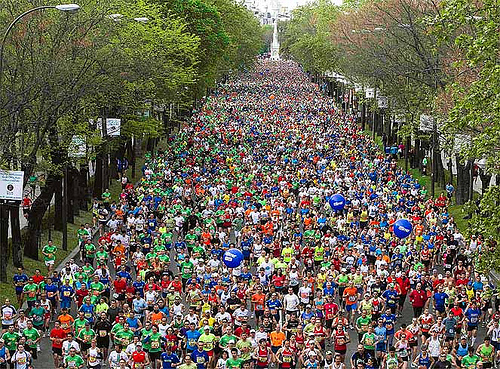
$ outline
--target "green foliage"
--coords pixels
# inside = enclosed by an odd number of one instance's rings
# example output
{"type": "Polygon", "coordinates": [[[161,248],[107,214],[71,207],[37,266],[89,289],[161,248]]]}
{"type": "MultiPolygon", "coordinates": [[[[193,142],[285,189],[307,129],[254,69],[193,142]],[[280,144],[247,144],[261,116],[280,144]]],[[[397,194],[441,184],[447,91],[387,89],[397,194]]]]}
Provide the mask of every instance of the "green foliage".
{"type": "Polygon", "coordinates": [[[442,12],[436,22],[434,33],[440,38],[441,42],[453,44],[454,57],[450,73],[454,80],[449,89],[452,100],[452,105],[448,121],[447,128],[450,132],[471,135],[470,146],[463,147],[463,157],[486,158],[487,171],[493,174],[500,175],[500,66],[497,59],[500,54],[500,39],[497,32],[500,27],[500,7],[497,0],[487,0],[480,2],[471,2],[464,0],[446,0],[443,5],[442,12]]]}
{"type": "Polygon", "coordinates": [[[199,52],[197,56],[197,84],[191,87],[191,92],[196,99],[204,95],[207,88],[214,87],[217,80],[234,70],[242,69],[251,65],[262,47],[262,30],[258,21],[243,5],[231,0],[157,0],[162,7],[164,14],[178,19],[182,19],[186,24],[187,29],[190,34],[197,36],[200,41],[199,52]]]}
{"type": "Polygon", "coordinates": [[[328,0],[320,0],[295,9],[291,20],[280,25],[281,33],[280,52],[284,57],[288,57],[293,59],[302,65],[305,70],[315,73],[321,73],[336,70],[337,63],[339,52],[335,44],[331,42],[331,24],[335,21],[340,9],[328,0]]]}

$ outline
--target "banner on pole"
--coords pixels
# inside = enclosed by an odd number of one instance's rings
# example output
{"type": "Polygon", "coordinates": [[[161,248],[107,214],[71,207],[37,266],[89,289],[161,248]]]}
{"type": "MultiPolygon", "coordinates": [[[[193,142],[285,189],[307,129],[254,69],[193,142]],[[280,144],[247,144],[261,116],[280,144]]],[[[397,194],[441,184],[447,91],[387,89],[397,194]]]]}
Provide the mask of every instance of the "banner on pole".
{"type": "Polygon", "coordinates": [[[0,170],[0,200],[10,200],[21,201],[23,198],[23,189],[24,171],[8,171],[0,170]]]}

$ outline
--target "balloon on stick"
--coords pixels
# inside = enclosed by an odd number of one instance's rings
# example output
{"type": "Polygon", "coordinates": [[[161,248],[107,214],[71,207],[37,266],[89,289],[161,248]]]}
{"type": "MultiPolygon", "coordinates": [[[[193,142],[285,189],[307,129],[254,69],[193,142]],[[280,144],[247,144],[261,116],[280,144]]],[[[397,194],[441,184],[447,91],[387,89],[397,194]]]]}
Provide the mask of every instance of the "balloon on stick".
{"type": "Polygon", "coordinates": [[[412,230],[412,224],[406,219],[399,219],[394,223],[393,227],[393,231],[396,236],[401,239],[403,239],[407,237],[411,234],[412,230]]]}
{"type": "Polygon", "coordinates": [[[239,267],[244,257],[241,251],[233,248],[226,251],[223,256],[223,261],[226,266],[230,268],[234,268],[239,267]]]}
{"type": "Polygon", "coordinates": [[[344,209],[346,201],[343,195],[339,194],[334,194],[336,195],[331,196],[329,200],[329,203],[332,209],[336,211],[340,211],[344,209]]]}

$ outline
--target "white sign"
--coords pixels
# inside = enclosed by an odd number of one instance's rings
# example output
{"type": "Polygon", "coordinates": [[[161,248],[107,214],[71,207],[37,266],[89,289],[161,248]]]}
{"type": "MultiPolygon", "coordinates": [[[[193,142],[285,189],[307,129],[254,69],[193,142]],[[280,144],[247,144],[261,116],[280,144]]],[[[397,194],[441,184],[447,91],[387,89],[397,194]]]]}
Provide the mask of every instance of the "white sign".
{"type": "Polygon", "coordinates": [[[0,170],[0,200],[14,200],[21,201],[23,198],[23,189],[24,171],[6,171],[0,170]]]}
{"type": "Polygon", "coordinates": [[[420,125],[419,127],[420,131],[428,132],[433,131],[434,127],[434,119],[433,117],[428,115],[423,114],[421,115],[420,116],[420,125]]]}
{"type": "Polygon", "coordinates": [[[113,118],[108,118],[106,119],[107,135],[110,136],[120,136],[121,119],[113,118]]]}
{"type": "Polygon", "coordinates": [[[389,108],[388,107],[388,98],[384,96],[381,96],[377,97],[378,108],[385,109],[389,108]]]}
{"type": "MultiPolygon", "coordinates": [[[[120,136],[121,119],[113,118],[106,118],[106,135],[109,136],[120,136]]],[[[97,129],[101,130],[101,135],[103,135],[102,130],[102,118],[98,118],[97,121],[97,129]]]]}
{"type": "Polygon", "coordinates": [[[70,157],[77,158],[82,158],[86,156],[86,144],[85,137],[80,135],[73,135],[72,140],[68,149],[68,154],[70,157]]]}
{"type": "Polygon", "coordinates": [[[369,88],[367,89],[366,89],[365,93],[365,97],[368,98],[374,98],[375,96],[375,90],[373,88],[369,88]]]}

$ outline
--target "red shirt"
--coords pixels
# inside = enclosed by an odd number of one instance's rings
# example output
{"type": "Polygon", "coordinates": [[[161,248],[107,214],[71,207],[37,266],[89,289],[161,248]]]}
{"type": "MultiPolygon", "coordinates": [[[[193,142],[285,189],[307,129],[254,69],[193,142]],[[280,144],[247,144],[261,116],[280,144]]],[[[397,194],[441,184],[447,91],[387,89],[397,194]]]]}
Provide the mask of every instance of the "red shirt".
{"type": "Polygon", "coordinates": [[[408,278],[404,278],[406,279],[404,280],[400,277],[395,279],[400,288],[401,294],[402,295],[407,295],[408,291],[410,287],[410,282],[408,278]]]}
{"type": "Polygon", "coordinates": [[[113,282],[116,292],[116,293],[120,294],[125,292],[126,290],[127,284],[125,279],[120,279],[122,278],[115,280],[114,283],[113,282]]]}
{"type": "Polygon", "coordinates": [[[146,355],[145,351],[136,351],[132,353],[132,358],[135,364],[136,363],[141,363],[145,362],[145,355],[146,355]]]}
{"type": "Polygon", "coordinates": [[[418,291],[416,289],[411,292],[409,297],[413,307],[424,307],[425,304],[427,300],[427,293],[423,290],[418,291]]]}
{"type": "Polygon", "coordinates": [[[52,338],[56,338],[56,340],[52,341],[52,347],[57,348],[62,348],[63,343],[63,339],[66,338],[66,334],[62,328],[57,329],[55,328],[51,330],[50,337],[52,338]]]}
{"type": "Polygon", "coordinates": [[[84,298],[89,295],[89,291],[88,290],[84,290],[78,289],[75,294],[77,299],[77,305],[80,307],[82,305],[83,301],[84,298]]]}
{"type": "Polygon", "coordinates": [[[36,284],[38,284],[44,280],[45,278],[44,276],[40,274],[41,275],[36,275],[36,274],[32,276],[33,280],[36,284]]]}

